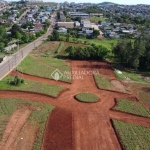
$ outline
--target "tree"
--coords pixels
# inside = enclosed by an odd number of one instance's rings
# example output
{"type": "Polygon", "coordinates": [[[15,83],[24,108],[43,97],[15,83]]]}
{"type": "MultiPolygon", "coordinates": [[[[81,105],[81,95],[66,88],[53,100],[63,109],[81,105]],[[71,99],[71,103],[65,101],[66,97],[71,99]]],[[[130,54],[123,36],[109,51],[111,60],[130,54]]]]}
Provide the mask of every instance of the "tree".
{"type": "Polygon", "coordinates": [[[17,32],[21,33],[22,35],[23,33],[23,32],[20,27],[21,26],[19,26],[16,24],[15,23],[12,27],[11,32],[12,37],[16,37],[17,32]]]}
{"type": "Polygon", "coordinates": [[[0,36],[3,37],[6,33],[6,29],[2,26],[0,26],[0,36]]]}
{"type": "Polygon", "coordinates": [[[59,21],[60,17],[60,12],[57,12],[57,18],[59,21]]]}
{"type": "Polygon", "coordinates": [[[53,30],[52,35],[48,36],[48,39],[51,41],[59,41],[60,39],[59,34],[57,30],[53,30]]]}
{"type": "Polygon", "coordinates": [[[137,69],[139,66],[139,59],[137,58],[132,61],[132,65],[137,71],[137,69]]]}
{"type": "Polygon", "coordinates": [[[96,37],[100,34],[99,30],[93,30],[93,36],[96,37]]]}
{"type": "Polygon", "coordinates": [[[16,33],[16,38],[20,40],[21,40],[21,39],[23,35],[21,33],[17,32],[16,33]]]}
{"type": "Polygon", "coordinates": [[[6,45],[2,42],[0,42],[0,51],[4,51],[3,50],[5,46],[6,45]]]}
{"type": "Polygon", "coordinates": [[[23,43],[28,43],[29,41],[29,35],[27,34],[25,34],[23,35],[21,41],[22,39],[23,43]]]}
{"type": "Polygon", "coordinates": [[[69,42],[70,38],[70,34],[68,32],[66,35],[66,42],[69,42]]]}

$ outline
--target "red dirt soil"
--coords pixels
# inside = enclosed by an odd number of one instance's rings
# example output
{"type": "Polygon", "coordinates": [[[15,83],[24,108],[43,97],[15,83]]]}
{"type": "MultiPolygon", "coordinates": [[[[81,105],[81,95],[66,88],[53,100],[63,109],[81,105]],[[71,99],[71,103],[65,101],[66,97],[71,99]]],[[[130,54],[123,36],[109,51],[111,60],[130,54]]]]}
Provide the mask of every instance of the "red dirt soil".
{"type": "MultiPolygon", "coordinates": [[[[82,75],[83,79],[73,79],[72,84],[68,84],[56,81],[54,84],[68,87],[69,89],[68,91],[64,91],[56,100],[50,97],[45,95],[32,93],[28,92],[6,91],[0,91],[0,98],[19,98],[46,103],[49,104],[63,108],[62,110],[52,110],[55,112],[50,115],[45,133],[46,133],[45,137],[43,141],[44,150],[51,150],[62,149],[62,142],[57,140],[59,139],[63,140],[62,135],[57,133],[56,128],[60,128],[59,132],[64,134],[65,124],[70,127],[71,117],[69,117],[68,122],[62,120],[59,116],[66,118],[69,116],[64,117],[65,109],[70,110],[72,113],[73,119],[72,117],[73,127],[73,135],[69,129],[70,134],[72,134],[72,138],[67,136],[70,140],[71,141],[67,141],[70,145],[69,150],[75,149],[78,150],[121,150],[121,147],[118,141],[113,128],[110,121],[112,118],[127,122],[145,126],[149,128],[150,119],[129,114],[117,112],[110,110],[115,104],[114,98],[118,98],[131,99],[136,99],[133,95],[121,93],[102,90],[97,89],[94,79],[93,75],[82,75]],[[75,95],[82,92],[90,92],[100,97],[100,101],[96,103],[91,103],[89,104],[80,102],[74,99],[75,95]],[[58,143],[56,148],[54,142],[58,143]],[[73,140],[74,145],[70,144],[73,140]],[[50,133],[51,136],[46,134],[50,133]],[[50,130],[52,126],[53,130],[50,130]]],[[[115,75],[111,68],[105,62],[87,61],[71,61],[72,71],[86,71],[97,70],[104,75],[108,75],[113,78],[116,79],[115,75]]],[[[40,78],[27,76],[26,75],[23,77],[30,79],[37,80],[37,81],[50,83],[55,81],[40,78]]],[[[67,145],[65,149],[68,149],[67,145]]]]}
{"type": "Polygon", "coordinates": [[[50,115],[47,122],[45,135],[44,136],[44,142],[42,148],[42,150],[49,150],[47,149],[56,150],[71,150],[73,149],[73,145],[72,132],[73,131],[72,126],[72,115],[71,111],[62,109],[58,107],[54,109],[53,110],[50,115]]]}

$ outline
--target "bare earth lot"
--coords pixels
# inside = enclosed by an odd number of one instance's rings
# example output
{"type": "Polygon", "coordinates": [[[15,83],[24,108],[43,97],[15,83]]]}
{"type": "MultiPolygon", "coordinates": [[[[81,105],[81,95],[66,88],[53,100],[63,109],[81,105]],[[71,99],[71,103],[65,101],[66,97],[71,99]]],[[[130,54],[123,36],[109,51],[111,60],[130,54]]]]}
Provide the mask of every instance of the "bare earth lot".
{"type": "MultiPolygon", "coordinates": [[[[110,120],[113,118],[122,121],[135,124],[144,126],[150,128],[150,119],[117,111],[111,110],[111,109],[115,104],[114,98],[120,98],[136,100],[135,96],[131,94],[124,94],[123,91],[117,92],[111,91],[99,90],[96,85],[93,75],[86,75],[82,74],[82,78],[78,79],[76,76],[72,81],[72,84],[56,81],[28,75],[24,75],[23,77],[28,79],[35,80],[40,82],[44,82],[67,87],[68,89],[60,94],[58,98],[52,98],[49,96],[27,92],[9,91],[0,91],[0,98],[21,98],[53,105],[57,107],[54,109],[48,119],[45,132],[43,141],[42,150],[101,150],[120,150],[121,148],[120,144],[115,133],[110,120]],[[100,98],[100,101],[96,103],[91,103],[89,104],[80,102],[74,99],[75,95],[82,92],[87,92],[92,93],[96,95],[100,98]]],[[[15,146],[18,145],[13,140],[18,138],[19,129],[30,113],[30,110],[26,109],[23,113],[19,113],[18,118],[12,116],[6,128],[8,127],[12,129],[11,131],[7,130],[9,133],[9,138],[5,139],[7,135],[4,131],[4,136],[2,141],[0,144],[1,148],[7,150],[9,146],[13,145],[12,150],[15,150],[15,146]],[[17,122],[18,129],[13,128],[13,124],[10,122],[17,122]]],[[[104,75],[108,75],[114,79],[118,82],[113,71],[105,62],[87,61],[70,61],[71,63],[72,71],[93,71],[97,70],[104,75]]],[[[26,128],[26,133],[24,133],[26,137],[30,131],[30,128],[26,128]]],[[[20,148],[24,150],[24,143],[20,141],[20,148]]],[[[35,134],[37,129],[36,128],[32,130],[34,132],[32,136],[35,134]]],[[[31,138],[30,142],[34,142],[34,138],[31,138]]],[[[118,84],[119,87],[123,89],[122,85],[118,84]]],[[[19,112],[15,112],[17,116],[18,113],[19,112]]],[[[30,144],[28,149],[30,150],[30,144]]]]}

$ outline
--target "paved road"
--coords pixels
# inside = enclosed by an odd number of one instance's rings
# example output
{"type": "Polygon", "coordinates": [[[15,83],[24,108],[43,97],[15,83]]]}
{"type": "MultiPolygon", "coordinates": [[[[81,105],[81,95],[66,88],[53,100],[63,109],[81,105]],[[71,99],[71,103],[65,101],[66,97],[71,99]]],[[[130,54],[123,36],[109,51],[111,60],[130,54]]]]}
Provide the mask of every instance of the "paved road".
{"type": "Polygon", "coordinates": [[[56,21],[55,17],[56,15],[56,14],[55,12],[52,16],[50,22],[51,20],[51,24],[47,31],[47,33],[41,37],[40,37],[25,47],[21,49],[17,52],[11,56],[1,64],[0,65],[0,80],[2,79],[8,74],[15,68],[19,65],[19,64],[29,53],[30,52],[34,49],[35,49],[35,47],[39,46],[43,41],[44,40],[46,39],[48,35],[50,35],[53,29],[52,27],[53,27],[56,21]]]}

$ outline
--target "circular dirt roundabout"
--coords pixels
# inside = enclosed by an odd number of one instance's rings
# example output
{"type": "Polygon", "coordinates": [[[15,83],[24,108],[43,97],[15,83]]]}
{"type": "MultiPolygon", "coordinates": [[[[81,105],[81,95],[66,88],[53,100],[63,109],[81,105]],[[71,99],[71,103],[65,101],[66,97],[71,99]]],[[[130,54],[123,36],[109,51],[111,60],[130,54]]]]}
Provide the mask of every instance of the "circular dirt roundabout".
{"type": "Polygon", "coordinates": [[[81,102],[91,103],[99,101],[101,99],[99,97],[91,93],[80,93],[76,95],[75,98],[76,99],[81,102]]]}

